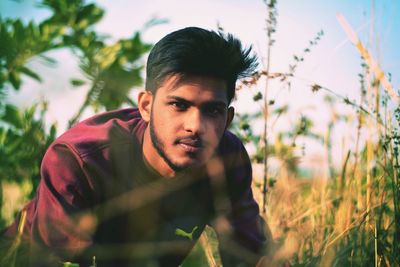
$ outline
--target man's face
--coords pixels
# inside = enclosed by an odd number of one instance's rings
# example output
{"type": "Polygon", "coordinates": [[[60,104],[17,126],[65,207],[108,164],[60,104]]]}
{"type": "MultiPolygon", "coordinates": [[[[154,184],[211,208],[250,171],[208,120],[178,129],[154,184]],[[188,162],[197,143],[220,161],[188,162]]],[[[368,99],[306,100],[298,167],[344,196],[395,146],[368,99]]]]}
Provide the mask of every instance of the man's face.
{"type": "Polygon", "coordinates": [[[151,146],[144,144],[144,152],[146,155],[146,149],[153,149],[157,153],[150,153],[151,158],[146,157],[151,165],[153,160],[156,166],[160,159],[174,172],[178,172],[186,169],[190,167],[198,167],[205,163],[214,153],[226,128],[230,122],[233,116],[233,108],[228,109],[227,92],[226,83],[222,80],[213,78],[198,76],[182,77],[175,75],[168,78],[152,97],[151,102],[151,110],[149,122],[149,129],[151,146]]]}

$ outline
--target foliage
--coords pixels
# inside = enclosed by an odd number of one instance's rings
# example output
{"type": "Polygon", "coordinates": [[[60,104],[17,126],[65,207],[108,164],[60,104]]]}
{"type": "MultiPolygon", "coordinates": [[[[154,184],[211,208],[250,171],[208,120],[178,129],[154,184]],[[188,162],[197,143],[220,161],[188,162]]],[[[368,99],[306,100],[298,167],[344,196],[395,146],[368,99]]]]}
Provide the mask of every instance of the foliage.
{"type": "MultiPolygon", "coordinates": [[[[289,106],[278,101],[277,96],[271,98],[271,81],[277,81],[281,88],[295,88],[297,66],[306,63],[306,57],[319,42],[325,33],[321,29],[300,53],[293,56],[286,72],[272,72],[270,64],[271,50],[278,21],[277,1],[265,1],[267,12],[267,21],[268,52],[266,68],[258,72],[238,87],[242,90],[257,87],[253,92],[253,101],[260,106],[259,112],[251,114],[237,114],[231,128],[244,143],[255,148],[251,158],[254,164],[264,164],[264,185],[255,184],[254,193],[259,203],[267,204],[264,215],[276,240],[275,257],[278,262],[289,261],[292,266],[400,266],[400,165],[399,161],[400,143],[400,108],[390,109],[390,97],[381,88],[379,77],[375,77],[368,62],[361,62],[360,81],[360,97],[358,101],[338,94],[333,90],[317,83],[311,82],[310,89],[315,95],[326,93],[325,102],[331,115],[323,134],[315,130],[314,123],[307,114],[297,114],[296,121],[285,131],[274,131],[273,127],[278,120],[284,120],[291,111],[289,106]],[[304,177],[298,164],[302,159],[298,152],[303,148],[298,144],[305,139],[315,141],[323,147],[325,154],[321,156],[321,170],[326,169],[326,175],[304,177]],[[332,149],[335,143],[333,132],[341,122],[349,129],[354,129],[355,140],[347,146],[340,166],[334,165],[332,159],[332,149]],[[253,126],[257,120],[265,123],[264,133],[257,133],[253,126]],[[279,161],[278,171],[272,170],[270,158],[279,161]],[[353,108],[350,115],[342,111],[344,105],[353,108]],[[265,91],[258,88],[266,80],[265,91]]],[[[71,87],[85,87],[89,89],[83,104],[70,121],[70,127],[78,121],[83,111],[89,107],[99,110],[117,108],[125,103],[136,104],[127,96],[133,86],[142,83],[141,73],[143,65],[140,61],[142,55],[149,50],[150,45],[142,42],[140,32],[135,32],[131,38],[108,42],[107,38],[94,30],[94,26],[103,18],[104,11],[95,4],[79,0],[42,0],[42,6],[51,10],[52,16],[37,24],[33,22],[25,24],[20,20],[0,19],[0,186],[7,182],[31,181],[33,188],[38,184],[40,161],[47,147],[56,136],[57,125],[45,125],[46,103],[41,103],[26,109],[19,108],[7,102],[8,90],[23,90],[24,75],[39,82],[44,80],[26,64],[39,57],[50,63],[56,62],[45,55],[50,51],[61,48],[69,48],[79,60],[84,79],[70,78],[71,87]]],[[[183,266],[220,265],[216,249],[216,236],[206,231],[192,253],[185,262],[183,266]]],[[[176,228],[176,234],[191,239],[195,229],[191,233],[176,228]]],[[[5,221],[0,221],[0,227],[4,226],[5,221]]]]}
{"type": "MultiPolygon", "coordinates": [[[[38,107],[37,105],[25,110],[21,110],[7,103],[0,113],[0,160],[1,164],[0,171],[0,188],[2,192],[2,184],[6,182],[22,184],[24,182],[29,181],[32,185],[33,189],[37,187],[40,177],[40,160],[44,155],[46,149],[55,138],[56,134],[56,124],[50,125],[50,130],[46,131],[44,115],[46,110],[46,106],[38,107]]],[[[1,216],[0,227],[4,226],[4,222],[1,216]]],[[[29,199],[33,196],[34,190],[30,191],[29,199]]]]}
{"type": "Polygon", "coordinates": [[[46,106],[41,107],[39,117],[35,119],[38,109],[37,105],[25,110],[19,110],[14,106],[7,104],[1,115],[2,128],[0,128],[0,160],[2,163],[2,168],[0,178],[2,181],[7,180],[19,183],[31,175],[31,180],[37,182],[39,173],[39,163],[37,159],[43,157],[46,147],[56,138],[56,124],[51,125],[49,133],[45,129],[44,114],[46,110],[46,106]]]}
{"type": "Polygon", "coordinates": [[[179,236],[187,238],[190,240],[193,240],[193,235],[195,231],[196,231],[198,227],[196,225],[192,230],[191,232],[187,232],[179,228],[176,229],[175,232],[176,235],[179,236]]]}
{"type": "MultiPolygon", "coordinates": [[[[128,96],[132,88],[142,83],[141,71],[143,68],[142,55],[150,49],[151,45],[142,41],[140,32],[133,33],[132,38],[118,40],[111,44],[107,43],[107,38],[95,31],[94,27],[103,17],[105,11],[94,3],[87,3],[83,0],[43,0],[38,6],[51,10],[51,16],[38,23],[33,22],[23,23],[21,19],[0,19],[0,165],[0,205],[3,201],[2,186],[6,183],[16,183],[20,184],[28,182],[32,183],[32,189],[28,198],[32,197],[40,178],[40,162],[47,148],[57,135],[57,124],[45,125],[45,116],[47,109],[47,102],[39,103],[29,108],[23,109],[9,103],[7,95],[10,90],[19,90],[23,89],[24,76],[40,82],[44,79],[29,66],[29,62],[40,58],[46,63],[54,65],[55,60],[46,56],[49,52],[60,48],[69,49],[80,61],[80,67],[88,80],[82,80],[71,77],[71,87],[78,87],[86,85],[90,88],[83,105],[71,120],[71,125],[79,120],[80,116],[84,109],[90,106],[97,110],[102,109],[108,110],[120,107],[124,103],[135,104],[128,96]]],[[[1,204],[0,206],[0,228],[4,227],[4,222],[1,216],[1,204]]],[[[153,19],[149,25],[154,25],[158,23],[158,19],[153,19]]]]}
{"type": "MultiPolygon", "coordinates": [[[[136,33],[131,39],[126,39],[120,40],[113,44],[107,46],[96,34],[92,33],[90,43],[86,48],[79,39],[77,42],[81,46],[79,51],[84,51],[81,57],[81,62],[80,66],[87,78],[91,81],[92,85],[87,95],[84,103],[77,114],[70,120],[70,125],[76,123],[84,109],[89,105],[98,110],[103,107],[107,110],[115,109],[126,103],[135,105],[133,101],[129,99],[128,94],[133,86],[137,86],[142,83],[141,72],[143,66],[136,63],[144,53],[150,49],[150,45],[141,43],[140,33],[136,33]]],[[[75,79],[70,81],[75,87],[85,83],[83,81],[75,79]]]]}
{"type": "MultiPolygon", "coordinates": [[[[276,79],[281,84],[280,88],[295,88],[296,72],[300,63],[304,65],[305,57],[320,40],[325,32],[319,31],[300,55],[295,55],[287,73],[273,73],[269,61],[269,53],[264,66],[268,66],[240,85],[239,90],[252,89],[259,86],[261,80],[266,78],[267,88],[262,92],[255,89],[253,99],[256,103],[263,99],[264,105],[259,106],[262,112],[257,118],[248,114],[240,114],[233,129],[245,142],[254,144],[256,151],[252,156],[254,163],[264,163],[264,189],[256,183],[254,191],[259,203],[269,203],[264,213],[276,240],[275,259],[279,262],[291,261],[292,266],[400,266],[399,246],[400,234],[400,209],[399,152],[400,140],[399,135],[400,109],[389,102],[392,96],[384,90],[388,85],[383,86],[380,81],[384,75],[377,76],[367,60],[361,62],[360,83],[360,100],[356,101],[340,95],[333,90],[317,83],[311,83],[310,90],[316,94],[326,93],[325,102],[331,114],[330,120],[326,122],[326,131],[322,134],[313,130],[313,121],[303,114],[299,114],[298,120],[289,131],[274,132],[272,127],[278,119],[285,119],[286,106],[275,107],[276,100],[270,98],[271,92],[268,81],[276,79]],[[298,138],[309,138],[322,145],[326,155],[321,155],[321,170],[326,169],[326,174],[304,178],[298,167],[300,160],[297,143],[298,138]],[[332,146],[338,142],[333,134],[340,121],[349,132],[353,129],[354,141],[347,144],[344,158],[341,166],[334,165],[332,158],[332,146]],[[263,120],[266,126],[261,134],[255,133],[251,126],[255,119],[263,120]],[[278,171],[271,169],[271,159],[279,159],[280,164],[278,171]],[[355,112],[349,114],[343,113],[343,105],[351,107],[355,112]],[[266,176],[271,183],[266,183],[266,176]]],[[[271,37],[277,23],[276,1],[265,1],[268,11],[266,34],[269,39],[268,52],[274,43],[271,37]]]]}
{"type": "Polygon", "coordinates": [[[16,90],[20,89],[22,83],[21,76],[25,75],[38,81],[41,81],[41,77],[31,69],[26,66],[26,63],[33,57],[55,48],[59,46],[59,43],[55,40],[56,30],[44,25],[40,26],[32,22],[24,25],[20,19],[13,20],[0,18],[0,38],[1,42],[0,51],[0,90],[1,96],[0,100],[4,101],[7,90],[10,86],[16,90]]]}

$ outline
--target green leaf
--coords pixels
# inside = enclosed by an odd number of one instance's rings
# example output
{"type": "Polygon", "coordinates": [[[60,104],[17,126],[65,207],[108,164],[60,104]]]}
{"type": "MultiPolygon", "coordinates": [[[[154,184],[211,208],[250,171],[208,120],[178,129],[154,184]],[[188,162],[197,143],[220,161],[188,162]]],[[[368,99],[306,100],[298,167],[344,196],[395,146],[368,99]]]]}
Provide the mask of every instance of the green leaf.
{"type": "Polygon", "coordinates": [[[9,104],[7,105],[6,105],[4,113],[1,117],[2,120],[12,125],[18,129],[22,128],[23,124],[22,121],[22,117],[21,113],[18,109],[18,108],[10,104],[9,104]]]}
{"type": "Polygon", "coordinates": [[[243,130],[247,130],[251,127],[250,126],[247,122],[241,122],[240,124],[240,128],[243,130]]]}
{"type": "Polygon", "coordinates": [[[321,86],[317,84],[313,84],[311,87],[312,92],[318,92],[322,87],[321,86]]]}
{"type": "Polygon", "coordinates": [[[162,19],[155,16],[153,17],[145,23],[145,24],[143,28],[143,32],[144,31],[148,29],[157,25],[164,24],[168,23],[169,21],[168,19],[162,18],[162,19]]]}
{"type": "Polygon", "coordinates": [[[7,132],[5,128],[0,128],[0,146],[4,145],[6,138],[7,132]]]}
{"type": "Polygon", "coordinates": [[[89,4],[85,6],[78,12],[77,17],[77,23],[79,28],[82,29],[86,28],[90,25],[94,24],[101,20],[104,14],[104,10],[100,8],[94,4],[89,4]]]}
{"type": "Polygon", "coordinates": [[[63,262],[63,267],[78,267],[81,266],[77,263],[67,262],[63,262]]]}
{"type": "Polygon", "coordinates": [[[109,67],[115,61],[117,54],[121,48],[121,44],[118,42],[114,44],[103,48],[96,54],[95,59],[98,63],[101,69],[105,69],[109,67]]]}
{"type": "Polygon", "coordinates": [[[70,82],[73,87],[79,87],[85,84],[85,81],[78,79],[71,79],[70,82]]]}
{"type": "Polygon", "coordinates": [[[26,75],[39,82],[43,81],[42,80],[40,76],[36,73],[34,72],[30,69],[24,66],[20,67],[19,70],[20,72],[25,74],[26,75]]]}
{"type": "Polygon", "coordinates": [[[277,180],[273,178],[269,178],[268,181],[268,187],[273,188],[271,187],[275,187],[274,186],[277,181],[277,180]]]}
{"type": "Polygon", "coordinates": [[[194,232],[198,229],[198,225],[197,227],[196,225],[190,233],[183,230],[179,228],[176,228],[175,233],[178,236],[185,237],[192,241],[193,240],[193,236],[194,232]]]}
{"type": "Polygon", "coordinates": [[[13,25],[14,27],[14,37],[17,42],[24,42],[25,36],[25,30],[23,24],[19,18],[18,20],[14,21],[13,25]]]}
{"type": "Polygon", "coordinates": [[[55,67],[57,63],[57,61],[56,60],[45,55],[42,54],[38,56],[41,60],[42,59],[44,64],[49,67],[55,67]]]}
{"type": "Polygon", "coordinates": [[[287,112],[289,109],[290,108],[286,105],[284,105],[282,106],[277,108],[272,112],[275,114],[282,114],[287,113],[287,112]]]}
{"type": "Polygon", "coordinates": [[[13,71],[9,73],[9,80],[13,87],[17,90],[19,90],[19,89],[21,85],[21,81],[19,73],[15,72],[17,71],[13,71]]]}
{"type": "Polygon", "coordinates": [[[50,129],[50,132],[48,138],[51,139],[55,139],[56,135],[56,133],[57,129],[55,124],[53,124],[50,129]]]}
{"type": "Polygon", "coordinates": [[[256,101],[258,101],[262,99],[262,93],[261,92],[257,92],[257,94],[253,96],[253,100],[256,101]]]}

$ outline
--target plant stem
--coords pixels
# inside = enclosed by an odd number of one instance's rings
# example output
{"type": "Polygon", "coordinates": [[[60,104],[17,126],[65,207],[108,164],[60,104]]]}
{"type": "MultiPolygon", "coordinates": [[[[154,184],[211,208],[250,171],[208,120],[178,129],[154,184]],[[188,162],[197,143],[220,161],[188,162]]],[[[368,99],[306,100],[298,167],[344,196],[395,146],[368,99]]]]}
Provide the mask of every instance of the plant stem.
{"type": "MultiPolygon", "coordinates": [[[[263,199],[262,212],[265,213],[266,211],[266,197],[267,193],[268,175],[268,117],[268,99],[269,79],[268,75],[270,68],[270,61],[272,42],[271,38],[272,32],[270,29],[273,25],[273,20],[271,17],[274,11],[269,10],[270,17],[267,21],[267,49],[266,68],[265,70],[267,74],[266,77],[266,82],[264,90],[264,98],[263,96],[264,104],[264,113],[263,111],[264,119],[264,129],[262,138],[264,142],[264,152],[263,163],[264,167],[263,188],[263,199]]],[[[275,6],[266,3],[268,8],[273,9],[275,6]]]]}

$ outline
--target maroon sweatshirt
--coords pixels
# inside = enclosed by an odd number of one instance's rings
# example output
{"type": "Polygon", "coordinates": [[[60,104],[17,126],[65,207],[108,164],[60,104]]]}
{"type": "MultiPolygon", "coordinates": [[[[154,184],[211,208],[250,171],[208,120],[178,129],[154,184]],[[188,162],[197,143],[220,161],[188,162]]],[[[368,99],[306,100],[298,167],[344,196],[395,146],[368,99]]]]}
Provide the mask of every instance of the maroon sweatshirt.
{"type": "MultiPolygon", "coordinates": [[[[240,263],[248,263],[251,267],[265,250],[266,239],[263,229],[263,221],[259,215],[259,209],[253,197],[251,187],[252,176],[251,163],[244,147],[238,138],[228,131],[224,133],[217,152],[216,168],[210,172],[206,167],[199,168],[174,179],[163,178],[145,162],[142,151],[143,136],[147,125],[142,119],[137,109],[122,109],[98,115],[81,122],[60,136],[49,148],[44,156],[41,168],[41,178],[36,197],[23,208],[27,213],[23,238],[30,246],[31,262],[36,266],[47,265],[45,258],[53,257],[58,260],[79,262],[84,267],[88,266],[91,258],[96,256],[99,267],[112,266],[178,266],[186,257],[206,225],[212,225],[216,231],[220,242],[220,250],[225,266],[235,266],[240,263]]],[[[15,236],[20,217],[4,232],[7,237],[15,236]]]]}

